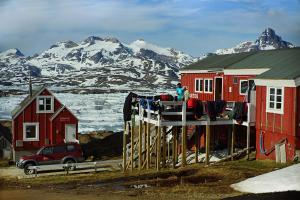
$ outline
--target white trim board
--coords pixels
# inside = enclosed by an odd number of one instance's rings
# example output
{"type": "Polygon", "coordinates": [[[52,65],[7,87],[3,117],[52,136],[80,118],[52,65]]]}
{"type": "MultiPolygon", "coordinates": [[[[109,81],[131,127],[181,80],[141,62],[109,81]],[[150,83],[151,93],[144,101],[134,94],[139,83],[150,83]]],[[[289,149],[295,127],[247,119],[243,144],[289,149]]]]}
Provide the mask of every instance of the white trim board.
{"type": "Polygon", "coordinates": [[[24,122],[23,125],[23,141],[39,141],[39,133],[40,135],[39,128],[39,123],[37,122],[24,122]],[[26,135],[26,126],[35,126],[35,132],[36,136],[33,138],[27,138],[26,135]]]}
{"type": "Polygon", "coordinates": [[[213,70],[213,69],[211,70],[183,70],[178,72],[181,74],[186,74],[201,73],[219,73],[224,71],[219,69],[213,70]]]}
{"type": "Polygon", "coordinates": [[[258,75],[263,73],[269,70],[269,68],[260,68],[258,69],[224,69],[223,72],[224,70],[224,75],[258,75]]]}
{"type": "MultiPolygon", "coordinates": [[[[300,85],[298,83],[296,86],[296,81],[294,80],[281,80],[265,79],[254,79],[255,85],[258,86],[263,86],[280,87],[295,87],[300,85]]],[[[300,84],[300,81],[299,82],[300,84]]]]}

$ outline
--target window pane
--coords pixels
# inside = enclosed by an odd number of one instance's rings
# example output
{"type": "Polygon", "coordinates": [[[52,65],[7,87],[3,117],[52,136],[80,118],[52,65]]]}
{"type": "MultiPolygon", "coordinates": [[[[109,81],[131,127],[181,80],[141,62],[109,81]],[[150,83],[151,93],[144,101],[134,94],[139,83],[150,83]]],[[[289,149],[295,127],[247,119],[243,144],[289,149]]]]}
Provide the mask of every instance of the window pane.
{"type": "Polygon", "coordinates": [[[238,78],[236,77],[234,77],[233,82],[234,84],[238,84],[238,78]]]}
{"type": "Polygon", "coordinates": [[[282,100],[282,96],[277,96],[276,98],[277,102],[281,102],[282,100]]]}
{"type": "Polygon", "coordinates": [[[269,104],[269,108],[274,108],[274,102],[270,102],[269,104]]]}
{"type": "Polygon", "coordinates": [[[275,96],[274,95],[270,95],[270,101],[274,101],[275,100],[275,96]]]}
{"type": "Polygon", "coordinates": [[[53,148],[53,153],[62,153],[66,152],[66,150],[65,146],[57,146],[53,148]]]}
{"type": "Polygon", "coordinates": [[[46,110],[49,110],[47,111],[51,110],[51,105],[46,105],[46,110]]]}
{"type": "Polygon", "coordinates": [[[248,81],[241,81],[240,85],[241,89],[240,87],[240,92],[241,94],[245,94],[247,92],[248,88],[248,81]]]}
{"type": "Polygon", "coordinates": [[[209,80],[209,92],[212,92],[212,80],[209,80]]]}
{"type": "Polygon", "coordinates": [[[40,98],[39,101],[39,105],[43,105],[44,103],[44,99],[40,98]]]}
{"type": "Polygon", "coordinates": [[[281,103],[276,103],[276,109],[281,109],[281,103]]]}
{"type": "Polygon", "coordinates": [[[204,81],[200,80],[200,91],[203,91],[203,82],[204,81]]]}
{"type": "Polygon", "coordinates": [[[275,88],[270,88],[270,94],[275,94],[275,88]]]}
{"type": "Polygon", "coordinates": [[[41,111],[45,110],[45,106],[43,105],[39,105],[39,110],[41,111]]]}
{"type": "Polygon", "coordinates": [[[74,151],[75,149],[74,145],[67,145],[67,151],[74,151]]]}
{"type": "Polygon", "coordinates": [[[26,138],[36,138],[36,126],[34,125],[26,125],[26,138]]]}
{"type": "Polygon", "coordinates": [[[204,83],[205,91],[208,91],[208,80],[205,80],[205,85],[204,83]]]}
{"type": "Polygon", "coordinates": [[[282,93],[282,89],[277,89],[277,95],[281,95],[282,93]]]}
{"type": "Polygon", "coordinates": [[[51,105],[51,98],[45,98],[46,100],[46,104],[49,105],[47,104],[51,105]]]}
{"type": "Polygon", "coordinates": [[[42,153],[43,155],[47,155],[52,154],[52,147],[46,147],[48,148],[44,148],[42,153]]]}
{"type": "Polygon", "coordinates": [[[196,89],[194,90],[199,91],[199,81],[200,80],[196,79],[196,84],[195,82],[196,88],[196,89]]]}

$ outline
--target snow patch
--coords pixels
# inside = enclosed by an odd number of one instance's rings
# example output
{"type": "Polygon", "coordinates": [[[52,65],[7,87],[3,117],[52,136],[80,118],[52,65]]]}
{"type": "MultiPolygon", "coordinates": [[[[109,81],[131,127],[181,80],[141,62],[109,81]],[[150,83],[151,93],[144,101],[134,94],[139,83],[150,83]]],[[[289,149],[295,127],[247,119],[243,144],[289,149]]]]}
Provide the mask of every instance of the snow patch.
{"type": "Polygon", "coordinates": [[[245,180],[241,182],[234,184],[231,185],[231,187],[238,191],[250,193],[268,193],[273,192],[296,191],[300,191],[300,164],[296,164],[279,170],[278,170],[251,178],[245,180]]]}

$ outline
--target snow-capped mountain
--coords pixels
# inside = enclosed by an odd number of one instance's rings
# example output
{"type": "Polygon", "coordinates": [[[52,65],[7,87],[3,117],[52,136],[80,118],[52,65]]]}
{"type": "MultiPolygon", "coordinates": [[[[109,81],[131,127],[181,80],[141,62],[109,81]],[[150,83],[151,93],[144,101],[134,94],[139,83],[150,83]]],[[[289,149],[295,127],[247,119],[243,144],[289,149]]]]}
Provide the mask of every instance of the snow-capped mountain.
{"type": "Polygon", "coordinates": [[[281,37],[277,35],[276,34],[274,30],[270,28],[266,28],[261,34],[255,41],[250,41],[242,42],[235,47],[226,49],[220,49],[215,52],[215,53],[220,55],[225,54],[226,54],[255,51],[262,50],[267,50],[285,48],[292,48],[296,47],[292,44],[281,39],[281,37]]]}
{"type": "Polygon", "coordinates": [[[140,39],[130,44],[121,43],[117,38],[103,38],[92,36],[78,43],[72,41],[60,42],[53,45],[47,50],[38,55],[26,57],[17,49],[11,49],[4,52],[0,53],[0,85],[11,86],[17,86],[26,84],[30,70],[33,77],[33,81],[37,83],[44,83],[54,87],[58,86],[73,86],[78,88],[95,87],[101,90],[126,90],[136,88],[140,89],[145,88],[150,89],[159,86],[162,88],[174,87],[174,82],[178,80],[178,70],[183,66],[194,62],[195,58],[171,48],[163,48],[140,39]]]}

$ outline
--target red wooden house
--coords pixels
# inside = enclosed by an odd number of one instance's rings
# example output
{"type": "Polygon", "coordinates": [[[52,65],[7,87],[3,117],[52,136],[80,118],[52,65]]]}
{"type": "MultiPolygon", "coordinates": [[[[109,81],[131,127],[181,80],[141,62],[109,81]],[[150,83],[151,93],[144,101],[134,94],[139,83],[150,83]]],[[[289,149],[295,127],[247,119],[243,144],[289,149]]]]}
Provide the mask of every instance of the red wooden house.
{"type": "Polygon", "coordinates": [[[13,158],[16,162],[20,156],[36,152],[41,147],[45,145],[77,141],[78,135],[78,120],[74,114],[66,107],[45,87],[40,87],[35,90],[21,102],[19,106],[12,111],[12,124],[13,146],[13,158]]]}
{"type": "MultiPolygon", "coordinates": [[[[223,55],[213,55],[208,57],[181,70],[181,82],[183,86],[188,86],[192,98],[197,98],[203,101],[223,99],[229,102],[244,101],[250,102],[251,107],[250,120],[252,131],[256,134],[255,140],[256,146],[256,157],[259,159],[274,159],[280,157],[281,153],[281,159],[293,160],[300,147],[300,120],[300,87],[300,48],[264,51],[223,55]],[[281,152],[277,149],[283,149],[281,152]]],[[[226,130],[222,128],[218,131],[226,130]]],[[[244,133],[237,133],[242,135],[244,133]]]]}

